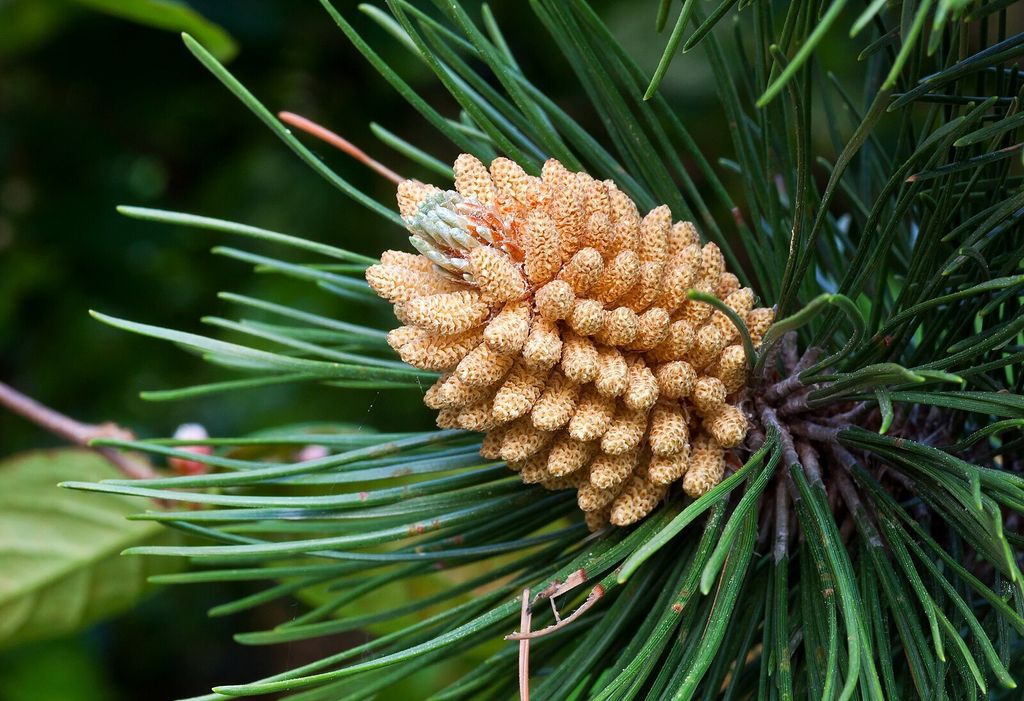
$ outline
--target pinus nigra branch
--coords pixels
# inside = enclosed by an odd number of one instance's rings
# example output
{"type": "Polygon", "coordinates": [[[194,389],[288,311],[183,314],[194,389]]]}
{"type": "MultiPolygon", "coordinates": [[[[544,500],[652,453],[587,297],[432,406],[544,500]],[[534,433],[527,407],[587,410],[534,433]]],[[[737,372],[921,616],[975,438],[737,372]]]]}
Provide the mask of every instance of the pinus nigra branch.
{"type": "MultiPolygon", "coordinates": [[[[315,291],[397,316],[371,328],[264,299],[223,294],[261,320],[208,319],[216,335],[189,333],[98,315],[105,323],[188,347],[236,376],[206,386],[152,391],[152,399],[183,399],[286,383],[413,390],[438,411],[440,425],[397,434],[286,427],[202,441],[211,454],[190,454],[192,440],[107,441],[108,446],[203,462],[208,474],[67,486],[188,503],[188,507],[139,514],[194,536],[186,545],[146,547],[133,553],[191,558],[195,570],[157,578],[163,582],[263,581],[267,589],[214,609],[222,615],[317,587],[330,592],[308,611],[269,630],[239,633],[242,644],[276,644],[389,623],[367,642],[265,679],[215,689],[208,699],[276,693],[297,699],[367,698],[430,666],[467,662],[429,698],[635,699],[1012,698],[1024,664],[1024,577],[1021,572],[1024,471],[1024,200],[1019,159],[1022,37],[1005,1],[874,2],[851,12],[846,3],[681,2],[667,52],[651,79],[584,0],[532,0],[530,7],[547,38],[504,36],[492,10],[456,0],[394,0],[357,16],[323,3],[345,37],[460,156],[452,169],[432,155],[438,144],[414,144],[378,126],[372,132],[407,161],[395,205],[376,201],[333,172],[198,43],[186,38],[187,48],[297,155],[347,196],[412,234],[410,248],[371,258],[303,238],[194,215],[125,207],[130,217],[239,235],[281,253],[219,248],[220,255],[302,281],[315,291]],[[678,50],[700,49],[714,77],[729,142],[722,152],[705,152],[689,130],[677,96],[659,85],[678,50]],[[449,115],[432,105],[364,39],[369,22],[422,62],[460,106],[449,115]],[[575,71],[589,120],[563,107],[513,54],[544,43],[543,59],[575,71]],[[429,582],[442,569],[444,582],[411,601],[381,602],[374,594],[394,582],[429,582]],[[523,592],[561,591],[558,608],[523,607],[523,592]],[[688,489],[700,452],[714,462],[714,478],[688,489]],[[660,458],[679,456],[692,430],[692,453],[657,480],[660,458]],[[712,430],[725,411],[735,420],[729,437],[712,430]],[[857,60],[834,66],[826,44],[857,60]],[[324,445],[327,455],[302,459],[300,447],[324,445]],[[322,257],[315,263],[288,260],[293,249],[322,257]],[[518,628],[529,640],[493,646],[518,628]]],[[[674,4],[662,2],[656,23],[667,26],[674,4]]]]}

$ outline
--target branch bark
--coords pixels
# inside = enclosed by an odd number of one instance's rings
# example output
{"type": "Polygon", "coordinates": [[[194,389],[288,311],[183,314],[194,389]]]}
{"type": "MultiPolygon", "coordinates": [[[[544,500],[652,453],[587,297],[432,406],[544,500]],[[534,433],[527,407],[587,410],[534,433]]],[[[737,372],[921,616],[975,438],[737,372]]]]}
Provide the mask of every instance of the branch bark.
{"type": "Polygon", "coordinates": [[[101,438],[114,438],[130,440],[134,437],[131,432],[111,422],[100,424],[87,424],[79,422],[44,405],[4,383],[0,382],[0,404],[16,414],[60,437],[74,444],[89,448],[99,453],[126,476],[135,479],[155,478],[156,473],[148,462],[123,453],[113,448],[92,446],[91,441],[101,438]]]}

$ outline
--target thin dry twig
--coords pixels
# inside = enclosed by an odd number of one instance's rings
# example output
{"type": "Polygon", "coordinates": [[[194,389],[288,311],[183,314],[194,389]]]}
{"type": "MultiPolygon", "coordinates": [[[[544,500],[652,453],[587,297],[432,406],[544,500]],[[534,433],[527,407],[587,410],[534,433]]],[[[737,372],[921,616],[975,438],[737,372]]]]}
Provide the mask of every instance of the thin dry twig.
{"type": "Polygon", "coordinates": [[[0,382],[0,405],[58,436],[78,445],[92,449],[104,456],[109,462],[128,477],[135,479],[143,479],[155,477],[156,473],[148,462],[132,457],[112,448],[91,446],[91,441],[102,438],[115,438],[127,440],[134,438],[131,432],[111,422],[100,424],[87,424],[79,422],[48,407],[4,383],[0,382]]]}
{"type": "Polygon", "coordinates": [[[534,637],[541,637],[531,633],[533,607],[543,599],[549,600],[556,622],[555,626],[546,628],[539,632],[545,634],[543,631],[551,632],[561,626],[566,625],[583,613],[604,593],[599,584],[594,590],[601,589],[601,593],[595,597],[593,592],[579,609],[567,618],[562,619],[555,602],[555,598],[585,583],[587,579],[586,571],[581,568],[569,574],[564,581],[556,579],[538,593],[531,601],[529,588],[523,589],[520,628],[519,632],[506,636],[505,640],[519,640],[519,664],[518,668],[520,696],[521,701],[529,701],[529,641],[534,637]]]}
{"type": "MultiPolygon", "coordinates": [[[[519,688],[521,701],[529,701],[529,639],[521,639],[519,645],[519,688]]],[[[530,631],[532,614],[530,603],[530,591],[527,587],[523,592],[522,599],[520,630],[528,633],[530,631]]]]}
{"type": "Polygon", "coordinates": [[[404,182],[404,178],[374,159],[352,143],[336,133],[302,116],[286,111],[278,112],[278,118],[285,123],[309,134],[335,147],[359,161],[383,177],[397,184],[404,182]]]}
{"type": "Polygon", "coordinates": [[[604,588],[601,584],[597,584],[593,589],[582,604],[568,616],[545,628],[535,631],[522,631],[517,633],[513,633],[505,637],[506,640],[511,640],[526,641],[546,636],[551,634],[563,627],[570,624],[595,605],[600,598],[604,596],[604,588]]]}
{"type": "Polygon", "coordinates": [[[586,571],[581,568],[571,573],[564,582],[556,579],[536,595],[531,603],[531,611],[538,601],[546,598],[553,601],[557,597],[583,584],[586,580],[586,571]]]}
{"type": "Polygon", "coordinates": [[[531,610],[541,600],[547,598],[551,607],[555,621],[559,623],[562,621],[561,616],[556,603],[556,598],[562,594],[567,592],[582,584],[586,581],[586,574],[585,570],[581,568],[571,573],[564,582],[556,579],[547,587],[536,595],[531,603],[531,610]]]}

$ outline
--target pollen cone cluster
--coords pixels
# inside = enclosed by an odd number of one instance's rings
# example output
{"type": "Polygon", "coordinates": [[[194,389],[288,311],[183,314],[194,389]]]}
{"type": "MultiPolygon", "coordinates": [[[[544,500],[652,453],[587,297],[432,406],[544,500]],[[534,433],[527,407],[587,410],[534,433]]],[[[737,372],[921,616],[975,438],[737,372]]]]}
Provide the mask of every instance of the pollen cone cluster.
{"type": "Polygon", "coordinates": [[[633,201],[610,181],[597,181],[549,159],[538,179],[507,158],[498,158],[488,167],[465,153],[454,163],[455,191],[444,191],[417,181],[404,181],[398,187],[398,204],[419,255],[389,250],[365,274],[374,291],[394,304],[396,316],[404,325],[389,333],[388,343],[412,366],[444,373],[425,395],[426,405],[438,410],[438,426],[486,432],[482,453],[488,458],[505,460],[525,481],[554,489],[574,488],[590,527],[633,524],[652,511],[676,481],[691,498],[704,494],[722,479],[725,451],[743,441],[748,424],[734,399],[746,381],[745,355],[733,323],[715,307],[686,298],[691,288],[716,296],[743,318],[756,344],[774,317],[771,309],[754,307],[754,294],[726,270],[722,253],[713,242],[702,245],[690,222],[674,222],[667,206],[659,206],[642,217],[633,201]]]}

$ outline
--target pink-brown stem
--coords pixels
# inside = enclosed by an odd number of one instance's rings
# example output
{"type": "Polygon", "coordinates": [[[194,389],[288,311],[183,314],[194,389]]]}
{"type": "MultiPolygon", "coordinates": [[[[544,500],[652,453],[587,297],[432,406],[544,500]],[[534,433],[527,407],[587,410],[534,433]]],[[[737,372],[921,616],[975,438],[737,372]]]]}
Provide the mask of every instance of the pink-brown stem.
{"type": "Polygon", "coordinates": [[[352,143],[336,133],[302,116],[286,111],[278,112],[278,118],[285,123],[309,134],[333,146],[354,158],[376,172],[383,177],[397,184],[404,182],[404,178],[374,159],[352,143]]]}
{"type": "Polygon", "coordinates": [[[91,448],[102,455],[126,476],[135,479],[155,478],[156,473],[147,462],[122,453],[115,449],[107,447],[94,447],[90,445],[93,440],[101,438],[115,438],[129,440],[134,437],[129,431],[109,422],[97,425],[81,423],[46,406],[0,381],[0,405],[36,424],[54,434],[74,444],[91,448]]]}

